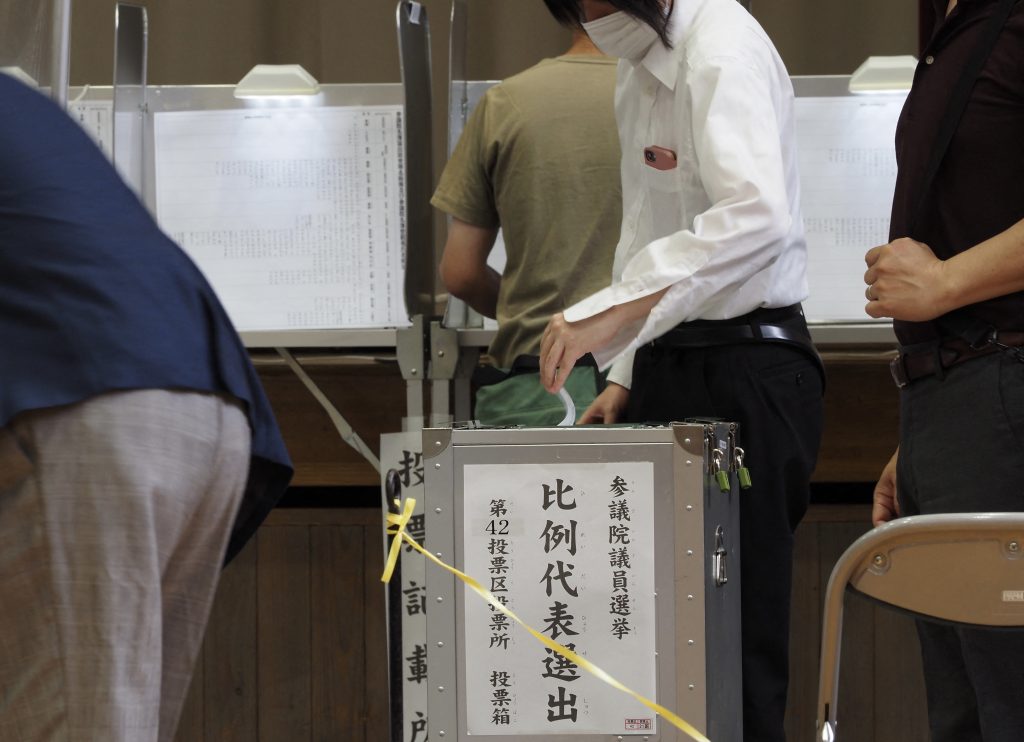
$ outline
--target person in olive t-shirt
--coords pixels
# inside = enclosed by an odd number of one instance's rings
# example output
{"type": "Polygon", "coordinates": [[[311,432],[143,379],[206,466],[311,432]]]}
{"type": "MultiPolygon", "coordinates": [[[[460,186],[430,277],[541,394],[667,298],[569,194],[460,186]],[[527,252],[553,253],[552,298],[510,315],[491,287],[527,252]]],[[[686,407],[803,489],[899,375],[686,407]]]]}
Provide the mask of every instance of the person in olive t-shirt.
{"type": "MultiPolygon", "coordinates": [[[[565,414],[560,400],[543,390],[534,364],[547,318],[611,283],[612,262],[621,222],[620,151],[614,117],[615,60],[601,54],[581,29],[574,29],[573,44],[564,56],[545,60],[490,89],[475,109],[444,172],[431,203],[452,217],[440,270],[447,289],[483,315],[498,319],[498,329],[489,351],[497,367],[516,370],[505,381],[478,389],[475,417],[485,424],[556,424],[565,414]],[[500,228],[506,246],[507,264],[501,275],[486,265],[500,228]]],[[[566,385],[579,411],[585,410],[604,384],[594,367],[576,368],[566,385]]]]}

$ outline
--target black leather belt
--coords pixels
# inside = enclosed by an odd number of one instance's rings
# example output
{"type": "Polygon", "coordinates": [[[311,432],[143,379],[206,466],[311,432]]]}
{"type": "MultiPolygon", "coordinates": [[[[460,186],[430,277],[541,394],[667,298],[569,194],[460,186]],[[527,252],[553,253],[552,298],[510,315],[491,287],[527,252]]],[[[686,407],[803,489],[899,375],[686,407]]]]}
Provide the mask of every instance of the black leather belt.
{"type": "Polygon", "coordinates": [[[783,342],[799,346],[816,354],[800,304],[776,309],[759,309],[739,317],[723,320],[698,320],[679,324],[651,343],[653,347],[663,346],[680,348],[705,347],[764,341],[783,342]]]}
{"type": "Polygon", "coordinates": [[[915,381],[932,376],[942,376],[944,370],[973,359],[993,354],[1002,350],[1001,346],[1017,347],[1024,346],[1024,332],[997,332],[996,337],[998,344],[990,344],[974,347],[963,340],[957,338],[920,344],[906,347],[890,363],[890,372],[898,388],[902,389],[915,381]]]}

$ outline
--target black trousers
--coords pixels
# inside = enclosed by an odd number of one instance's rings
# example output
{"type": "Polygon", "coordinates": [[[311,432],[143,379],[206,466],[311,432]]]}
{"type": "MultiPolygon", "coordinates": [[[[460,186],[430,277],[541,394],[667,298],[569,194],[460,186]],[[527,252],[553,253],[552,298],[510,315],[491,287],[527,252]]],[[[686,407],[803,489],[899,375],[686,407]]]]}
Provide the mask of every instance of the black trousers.
{"type": "MultiPolygon", "coordinates": [[[[933,377],[915,382],[901,392],[901,442],[898,463],[898,493],[902,515],[960,512],[1009,512],[1024,511],[1024,365],[1005,355],[994,353],[948,369],[943,378],[933,377]]],[[[918,627],[925,677],[932,742],[1021,742],[1024,738],[1024,632],[965,628],[919,620],[918,627]]]]}
{"type": "Polygon", "coordinates": [[[741,496],[741,570],[744,739],[748,742],[783,742],[788,673],[790,596],[792,577],[793,532],[808,507],[810,476],[815,466],[821,434],[823,381],[817,361],[798,349],[781,343],[760,342],[698,348],[644,347],[636,355],[627,415],[630,422],[666,422],[693,417],[714,417],[740,423],[740,444],[744,449],[754,485],[741,496]]]}

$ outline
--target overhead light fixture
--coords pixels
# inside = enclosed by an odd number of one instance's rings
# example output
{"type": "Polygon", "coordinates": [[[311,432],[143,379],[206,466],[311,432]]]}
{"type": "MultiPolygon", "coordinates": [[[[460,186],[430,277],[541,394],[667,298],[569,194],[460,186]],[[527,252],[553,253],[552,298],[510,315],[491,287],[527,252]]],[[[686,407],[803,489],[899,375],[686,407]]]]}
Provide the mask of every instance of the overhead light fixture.
{"type": "Polygon", "coordinates": [[[899,56],[871,56],[852,74],[849,84],[849,92],[856,94],[879,93],[905,93],[910,90],[918,62],[916,58],[910,55],[899,56]]]}
{"type": "Polygon", "coordinates": [[[296,64],[276,65],[266,65],[260,64],[251,69],[234,88],[234,97],[241,99],[253,99],[276,98],[317,95],[320,91],[320,86],[317,80],[300,65],[296,64]]]}

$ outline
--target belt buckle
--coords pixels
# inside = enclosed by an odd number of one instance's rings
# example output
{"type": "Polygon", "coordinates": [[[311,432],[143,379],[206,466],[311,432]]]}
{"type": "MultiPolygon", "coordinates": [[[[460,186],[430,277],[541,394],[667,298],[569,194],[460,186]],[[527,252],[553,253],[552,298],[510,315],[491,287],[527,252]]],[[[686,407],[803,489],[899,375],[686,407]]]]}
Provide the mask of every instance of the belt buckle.
{"type": "Polygon", "coordinates": [[[890,361],[889,367],[891,375],[897,387],[902,390],[908,386],[910,382],[906,369],[903,355],[899,354],[890,361]]]}

